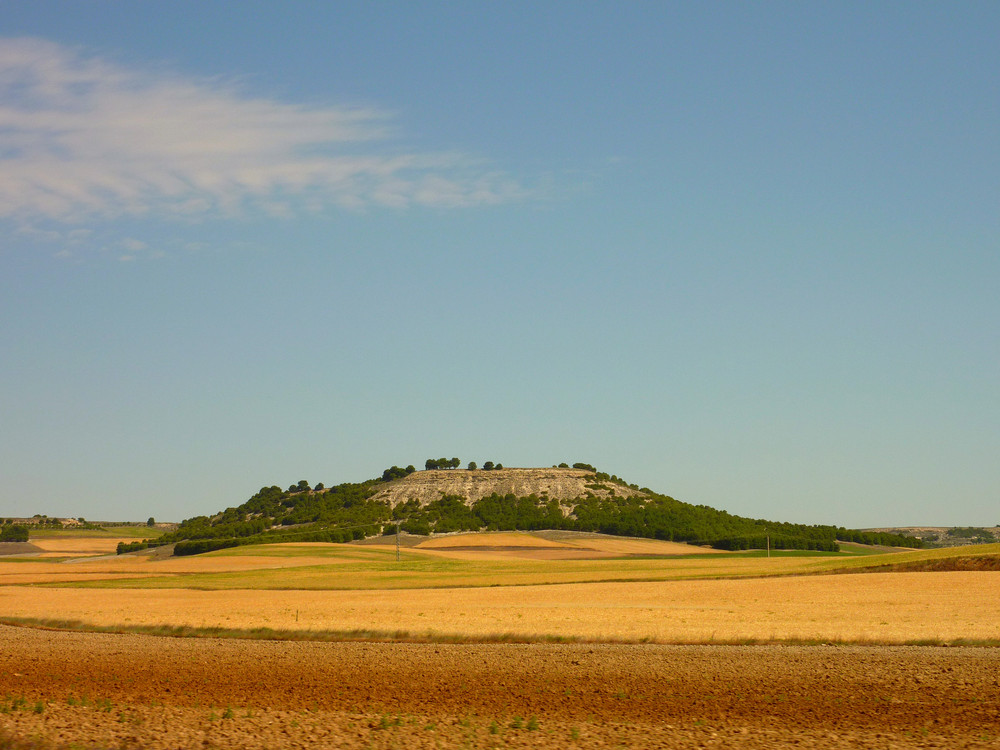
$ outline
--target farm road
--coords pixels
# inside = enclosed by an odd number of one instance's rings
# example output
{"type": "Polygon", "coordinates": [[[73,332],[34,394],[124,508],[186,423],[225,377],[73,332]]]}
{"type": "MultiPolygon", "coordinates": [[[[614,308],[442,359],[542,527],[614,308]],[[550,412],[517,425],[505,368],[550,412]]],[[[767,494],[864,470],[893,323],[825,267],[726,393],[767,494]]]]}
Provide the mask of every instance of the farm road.
{"type": "Polygon", "coordinates": [[[0,728],[21,737],[38,734],[56,742],[155,748],[205,746],[228,747],[459,747],[612,747],[778,747],[795,745],[909,747],[1000,747],[1000,650],[983,648],[869,647],[443,644],[276,642],[74,633],[0,627],[0,694],[24,699],[24,708],[0,712],[0,728]],[[526,728],[527,717],[535,717],[537,728],[526,728]]]}

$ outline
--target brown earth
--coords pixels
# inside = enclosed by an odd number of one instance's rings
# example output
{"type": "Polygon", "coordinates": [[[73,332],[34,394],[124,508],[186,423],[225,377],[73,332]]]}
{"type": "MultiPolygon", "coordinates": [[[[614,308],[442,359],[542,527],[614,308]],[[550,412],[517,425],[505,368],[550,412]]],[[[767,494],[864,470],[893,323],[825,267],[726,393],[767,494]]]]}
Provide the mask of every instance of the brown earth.
{"type": "Polygon", "coordinates": [[[461,496],[472,502],[495,493],[502,496],[510,494],[520,497],[533,495],[568,500],[585,496],[589,493],[601,498],[610,497],[612,489],[619,497],[645,494],[626,485],[605,480],[599,483],[592,472],[577,469],[505,468],[501,470],[423,470],[387,483],[372,499],[378,501],[387,501],[393,506],[415,498],[422,506],[439,499],[443,494],[461,496]]]}
{"type": "Polygon", "coordinates": [[[270,642],[73,633],[0,627],[0,697],[0,732],[20,738],[35,736],[63,745],[142,748],[639,747],[737,747],[747,749],[782,747],[1000,747],[1000,651],[986,648],[709,646],[483,645],[270,642]]]}
{"type": "Polygon", "coordinates": [[[0,542],[0,557],[7,556],[33,555],[42,552],[41,548],[29,542],[0,542]]]}
{"type": "Polygon", "coordinates": [[[884,572],[888,571],[901,572],[916,572],[920,571],[929,572],[956,571],[1000,571],[1000,555],[985,555],[953,557],[938,559],[929,559],[907,563],[887,564],[864,569],[864,572],[884,572]]]}

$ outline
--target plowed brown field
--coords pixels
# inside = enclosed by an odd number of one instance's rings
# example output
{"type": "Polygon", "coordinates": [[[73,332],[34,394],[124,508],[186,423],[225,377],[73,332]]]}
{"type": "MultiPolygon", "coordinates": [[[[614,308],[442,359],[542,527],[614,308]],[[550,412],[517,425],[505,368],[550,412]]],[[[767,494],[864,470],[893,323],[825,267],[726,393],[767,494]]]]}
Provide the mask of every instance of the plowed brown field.
{"type": "Polygon", "coordinates": [[[177,639],[150,636],[71,633],[0,627],[0,719],[0,731],[81,746],[162,748],[623,747],[881,747],[999,747],[1000,728],[1000,651],[982,648],[866,647],[361,644],[177,639]]]}

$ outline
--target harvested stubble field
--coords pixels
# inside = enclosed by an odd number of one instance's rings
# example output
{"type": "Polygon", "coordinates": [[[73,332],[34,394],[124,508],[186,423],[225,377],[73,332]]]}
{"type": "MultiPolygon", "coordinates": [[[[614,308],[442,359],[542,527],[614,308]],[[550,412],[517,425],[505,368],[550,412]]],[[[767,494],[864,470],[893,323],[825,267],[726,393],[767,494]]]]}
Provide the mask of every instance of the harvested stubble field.
{"type": "Polygon", "coordinates": [[[994,648],[891,645],[917,642],[1000,641],[1000,572],[985,570],[799,576],[848,565],[941,563],[949,558],[939,551],[862,557],[836,556],[739,557],[644,540],[500,534],[436,539],[402,551],[399,563],[390,545],[275,545],[180,559],[144,554],[61,562],[39,559],[0,563],[0,620],[71,621],[121,630],[166,626],[219,627],[239,636],[263,627],[284,638],[327,638],[335,642],[164,637],[131,632],[92,633],[0,626],[0,733],[86,747],[652,747],[1000,747],[1000,651],[994,648]],[[754,641],[777,645],[732,645],[754,641]]]}
{"type": "Polygon", "coordinates": [[[591,645],[573,644],[478,644],[320,643],[158,638],[153,636],[54,632],[0,627],[0,687],[11,695],[0,722],[6,732],[84,746],[161,748],[626,747],[915,747],[982,748],[997,747],[1000,653],[984,648],[591,645]]]}

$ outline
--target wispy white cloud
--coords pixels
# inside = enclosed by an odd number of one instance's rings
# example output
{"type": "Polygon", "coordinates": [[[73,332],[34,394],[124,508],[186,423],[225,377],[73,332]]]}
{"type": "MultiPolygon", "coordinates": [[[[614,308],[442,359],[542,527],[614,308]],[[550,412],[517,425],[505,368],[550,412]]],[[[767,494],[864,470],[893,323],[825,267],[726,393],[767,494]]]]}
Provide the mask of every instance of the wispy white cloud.
{"type": "Polygon", "coordinates": [[[231,83],[133,69],[41,39],[0,39],[0,216],[31,222],[76,222],[127,215],[198,217],[232,215],[251,210],[281,216],[336,207],[407,206],[459,207],[503,202],[523,197],[527,192],[514,180],[461,153],[413,153],[392,146],[393,120],[387,113],[370,108],[303,105],[250,96],[231,83]]]}

